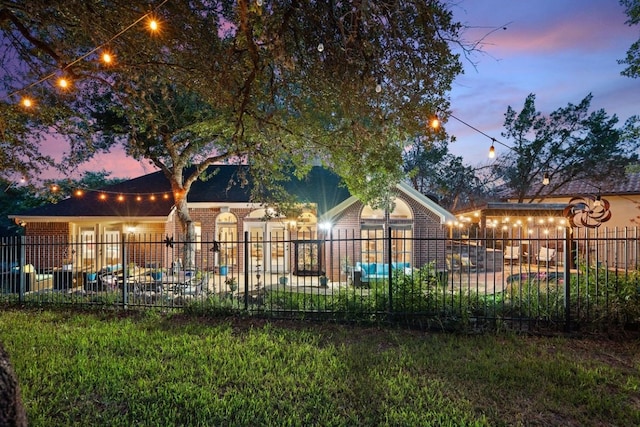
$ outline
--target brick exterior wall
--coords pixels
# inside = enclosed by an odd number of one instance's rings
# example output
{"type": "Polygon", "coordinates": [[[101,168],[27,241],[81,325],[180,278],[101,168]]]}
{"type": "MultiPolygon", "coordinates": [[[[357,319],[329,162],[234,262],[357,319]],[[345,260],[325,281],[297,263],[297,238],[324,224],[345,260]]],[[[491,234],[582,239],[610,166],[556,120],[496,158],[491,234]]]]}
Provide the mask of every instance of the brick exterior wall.
{"type": "MultiPolygon", "coordinates": [[[[353,266],[361,260],[362,252],[361,231],[363,204],[356,201],[339,215],[330,231],[318,229],[317,238],[322,241],[321,256],[322,269],[332,281],[346,280],[346,266],[353,266]]],[[[136,233],[127,236],[126,264],[133,263],[142,267],[155,266],[169,268],[178,258],[182,259],[184,237],[176,215],[172,214],[165,223],[136,224],[136,233]],[[172,236],[175,243],[173,247],[167,246],[163,240],[172,236]]],[[[446,251],[444,238],[448,230],[440,224],[440,218],[421,204],[402,192],[398,192],[397,197],[405,202],[411,211],[412,219],[391,219],[390,224],[410,224],[412,240],[411,267],[419,267],[429,262],[435,262],[437,268],[445,268],[444,255],[446,251]]],[[[76,236],[70,236],[71,226],[66,223],[28,223],[25,235],[40,239],[49,239],[56,249],[51,253],[39,254],[36,247],[31,247],[26,259],[35,265],[61,266],[63,260],[74,256],[73,240],[76,236]]],[[[216,226],[217,219],[223,213],[220,208],[195,208],[190,211],[192,220],[201,225],[201,242],[196,254],[196,264],[199,269],[214,270],[217,255],[213,251],[216,241],[220,240],[216,226]]],[[[244,219],[255,209],[245,208],[232,208],[227,211],[237,217],[236,231],[238,238],[235,255],[235,264],[230,274],[237,274],[243,271],[245,261],[244,240],[244,219]]],[[[289,265],[292,269],[296,263],[293,244],[289,244],[289,265]]],[[[388,261],[387,243],[382,238],[379,242],[384,261],[388,261]]],[[[366,220],[368,224],[379,223],[382,229],[385,224],[384,219],[376,220],[366,220]]],[[[302,237],[292,230],[289,237],[292,241],[302,237]]],[[[80,245],[76,243],[75,249],[80,250],[80,245]]]]}

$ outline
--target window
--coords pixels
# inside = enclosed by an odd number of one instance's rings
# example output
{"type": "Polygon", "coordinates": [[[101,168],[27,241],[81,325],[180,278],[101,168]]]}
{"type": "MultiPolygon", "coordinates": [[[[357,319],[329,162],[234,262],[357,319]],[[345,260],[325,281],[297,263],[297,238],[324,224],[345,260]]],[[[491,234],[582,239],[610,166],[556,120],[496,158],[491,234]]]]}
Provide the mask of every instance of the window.
{"type": "Polygon", "coordinates": [[[196,222],[195,224],[194,222],[195,245],[195,249],[199,251],[201,249],[202,231],[202,227],[200,222],[196,222]]]}
{"type": "Polygon", "coordinates": [[[218,263],[221,265],[233,266],[237,264],[237,250],[238,246],[237,225],[237,219],[234,214],[228,212],[219,214],[216,220],[217,240],[220,244],[220,248],[218,263]]]}
{"type": "Polygon", "coordinates": [[[406,263],[411,263],[413,247],[412,236],[412,224],[413,216],[412,211],[408,204],[397,197],[394,201],[394,210],[388,213],[380,209],[373,209],[369,206],[364,207],[361,214],[362,263],[375,263],[388,262],[386,254],[386,227],[391,227],[391,262],[406,263]]]}

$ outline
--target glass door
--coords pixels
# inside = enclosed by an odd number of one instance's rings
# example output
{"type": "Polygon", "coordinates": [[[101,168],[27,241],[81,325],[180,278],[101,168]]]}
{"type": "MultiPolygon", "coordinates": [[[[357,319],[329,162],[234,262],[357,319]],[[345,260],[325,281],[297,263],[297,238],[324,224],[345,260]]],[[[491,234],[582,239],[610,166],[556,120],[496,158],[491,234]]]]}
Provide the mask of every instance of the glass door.
{"type": "Polygon", "coordinates": [[[265,266],[265,272],[283,273],[287,272],[288,266],[288,252],[287,231],[284,225],[276,224],[269,224],[268,228],[269,232],[269,238],[267,250],[269,257],[265,266]]]}

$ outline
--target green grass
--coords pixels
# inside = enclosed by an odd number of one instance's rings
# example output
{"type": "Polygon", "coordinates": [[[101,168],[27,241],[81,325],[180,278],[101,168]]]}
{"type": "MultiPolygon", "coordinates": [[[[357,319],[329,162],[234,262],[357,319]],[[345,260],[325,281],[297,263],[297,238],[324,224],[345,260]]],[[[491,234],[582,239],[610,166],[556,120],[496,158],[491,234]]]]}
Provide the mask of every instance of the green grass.
{"type": "Polygon", "coordinates": [[[439,334],[369,327],[271,321],[248,318],[209,318],[148,312],[25,310],[6,309],[0,313],[0,338],[11,357],[19,379],[31,426],[73,425],[202,426],[224,425],[243,426],[338,426],[369,425],[409,426],[558,425],[640,425],[640,342],[636,339],[582,338],[439,334]]]}

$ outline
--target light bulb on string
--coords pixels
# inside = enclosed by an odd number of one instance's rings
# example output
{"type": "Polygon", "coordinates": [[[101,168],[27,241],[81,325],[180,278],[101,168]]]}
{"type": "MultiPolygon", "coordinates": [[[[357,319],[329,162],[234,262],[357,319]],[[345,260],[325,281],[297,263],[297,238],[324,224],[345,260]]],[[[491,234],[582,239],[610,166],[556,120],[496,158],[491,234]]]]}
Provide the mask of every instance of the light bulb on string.
{"type": "Polygon", "coordinates": [[[594,207],[601,207],[605,204],[603,202],[600,194],[597,194],[597,195],[594,201],[594,207]]]}
{"type": "Polygon", "coordinates": [[[260,7],[261,6],[263,5],[263,0],[256,0],[256,5],[260,7]]]}
{"type": "Polygon", "coordinates": [[[125,199],[125,197],[121,194],[119,195],[118,195],[117,199],[119,202],[123,202],[125,199]]]}
{"type": "Polygon", "coordinates": [[[488,157],[491,158],[495,158],[495,147],[494,145],[495,139],[492,139],[492,143],[490,147],[488,157]]]}
{"type": "Polygon", "coordinates": [[[107,65],[111,65],[113,62],[113,56],[111,53],[104,51],[101,58],[103,63],[107,65]]]}
{"type": "Polygon", "coordinates": [[[549,172],[545,172],[543,177],[542,184],[546,186],[547,185],[549,185],[550,181],[550,177],[548,173],[549,172]]]}
{"type": "Polygon", "coordinates": [[[101,193],[99,196],[99,199],[103,201],[107,200],[107,195],[105,193],[101,193]]]}
{"type": "Polygon", "coordinates": [[[324,45],[323,43],[319,43],[317,47],[318,52],[323,52],[324,50],[324,45]]]}
{"type": "Polygon", "coordinates": [[[60,77],[57,81],[57,86],[62,89],[64,90],[69,88],[70,86],[70,82],[67,78],[63,77],[60,77]]]}
{"type": "Polygon", "coordinates": [[[21,101],[21,105],[26,108],[30,108],[33,106],[33,102],[31,98],[27,97],[23,97],[21,101]]]}
{"type": "Polygon", "coordinates": [[[440,126],[440,121],[437,115],[430,119],[429,126],[433,129],[438,129],[440,126]]]}
{"type": "Polygon", "coordinates": [[[150,18],[148,22],[148,28],[153,32],[155,32],[159,30],[159,22],[154,18],[150,18]]]}

